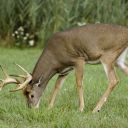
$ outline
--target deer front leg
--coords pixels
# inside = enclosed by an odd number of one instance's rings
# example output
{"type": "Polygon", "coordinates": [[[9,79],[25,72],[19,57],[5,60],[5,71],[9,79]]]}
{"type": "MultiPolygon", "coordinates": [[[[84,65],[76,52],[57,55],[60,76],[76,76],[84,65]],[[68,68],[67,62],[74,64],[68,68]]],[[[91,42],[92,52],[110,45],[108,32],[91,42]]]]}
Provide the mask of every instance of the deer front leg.
{"type": "Polygon", "coordinates": [[[78,60],[75,67],[76,79],[77,89],[79,97],[79,110],[82,112],[84,108],[84,103],[83,90],[82,86],[83,80],[84,65],[85,64],[84,60],[78,60]]]}
{"type": "Polygon", "coordinates": [[[93,113],[98,112],[99,112],[104,103],[106,102],[108,97],[117,84],[118,82],[117,77],[116,79],[116,74],[114,70],[114,68],[112,64],[106,65],[107,64],[103,64],[105,71],[108,77],[109,83],[107,90],[105,92],[97,104],[93,111],[93,113]]]}
{"type": "Polygon", "coordinates": [[[67,75],[59,75],[56,81],[55,87],[52,93],[49,104],[49,109],[53,107],[55,100],[56,96],[62,85],[67,75]]]}

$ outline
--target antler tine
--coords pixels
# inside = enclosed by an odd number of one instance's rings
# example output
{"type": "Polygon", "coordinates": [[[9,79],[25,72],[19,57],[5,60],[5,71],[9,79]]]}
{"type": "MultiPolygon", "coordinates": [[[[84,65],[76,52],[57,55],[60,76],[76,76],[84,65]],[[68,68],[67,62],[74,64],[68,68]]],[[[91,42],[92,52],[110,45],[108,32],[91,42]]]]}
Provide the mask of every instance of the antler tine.
{"type": "Polygon", "coordinates": [[[0,81],[0,89],[1,91],[3,87],[8,84],[13,83],[17,84],[21,83],[17,80],[19,79],[14,78],[9,76],[4,68],[0,65],[0,67],[5,76],[5,79],[0,79],[1,83],[0,81]]]}
{"type": "Polygon", "coordinates": [[[1,82],[0,86],[0,90],[2,90],[3,86],[10,83],[15,83],[19,86],[15,89],[10,91],[12,92],[16,91],[21,90],[26,87],[28,83],[32,80],[32,76],[22,67],[18,64],[15,63],[15,65],[16,65],[28,75],[24,76],[26,75],[11,75],[11,76],[24,78],[25,80],[22,84],[19,80],[18,82],[18,79],[10,77],[10,75],[8,75],[4,68],[0,65],[1,68],[6,78],[5,79],[5,80],[0,79],[2,80],[0,80],[1,82]]]}
{"type": "MultiPolygon", "coordinates": [[[[29,71],[26,71],[23,67],[18,64],[15,63],[16,67],[17,66],[27,74],[27,76],[21,75],[15,75],[16,77],[21,77],[27,79],[22,83],[18,84],[19,87],[13,90],[10,91],[13,92],[24,89],[27,85],[32,79],[32,77],[30,73],[27,72],[29,71]]],[[[14,76],[14,75],[13,75],[13,76],[14,76]]]]}
{"type": "Polygon", "coordinates": [[[6,76],[5,80],[0,79],[1,82],[0,87],[0,91],[2,89],[4,85],[11,83],[14,83],[18,85],[19,86],[15,89],[10,91],[13,92],[24,89],[27,85],[32,79],[31,73],[30,75],[23,67],[22,67],[18,64],[15,63],[15,65],[16,65],[28,75],[24,76],[26,75],[8,75],[7,73],[1,65],[0,66],[2,70],[3,71],[5,76],[6,76]],[[20,77],[25,79],[26,80],[22,83],[17,79],[9,76],[20,77]]]}
{"type": "Polygon", "coordinates": [[[17,77],[26,78],[26,76],[24,75],[18,75],[10,74],[10,76],[17,77]]]}
{"type": "Polygon", "coordinates": [[[24,83],[20,84],[19,85],[18,83],[19,87],[13,90],[10,91],[13,92],[24,89],[28,83],[32,80],[32,76],[30,75],[31,76],[27,77],[26,81],[24,83]]]}
{"type": "Polygon", "coordinates": [[[12,90],[9,91],[12,92],[13,92],[21,90],[26,87],[26,84],[19,84],[18,83],[19,87],[12,90]]]}
{"type": "Polygon", "coordinates": [[[1,78],[0,81],[4,82],[3,81],[1,78]]]}
{"type": "Polygon", "coordinates": [[[0,89],[1,91],[3,87],[8,84],[12,83],[19,84],[19,81],[16,79],[8,76],[5,80],[1,80],[0,78],[0,81],[2,81],[0,84],[0,89]]]}
{"type": "Polygon", "coordinates": [[[27,72],[28,71],[23,68],[23,67],[16,63],[13,63],[16,65],[28,75],[31,75],[27,72]]]}
{"type": "Polygon", "coordinates": [[[5,70],[2,66],[1,64],[0,67],[6,78],[10,77],[9,76],[5,70]]]}
{"type": "Polygon", "coordinates": [[[0,84],[0,92],[2,89],[3,85],[3,81],[4,80],[0,79],[1,83],[0,84]]]}

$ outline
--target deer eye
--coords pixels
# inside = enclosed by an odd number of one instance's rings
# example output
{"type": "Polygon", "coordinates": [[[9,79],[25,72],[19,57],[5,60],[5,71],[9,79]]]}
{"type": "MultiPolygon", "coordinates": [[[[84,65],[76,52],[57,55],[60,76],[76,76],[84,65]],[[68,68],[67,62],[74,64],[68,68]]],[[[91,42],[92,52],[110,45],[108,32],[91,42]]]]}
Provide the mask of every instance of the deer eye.
{"type": "Polygon", "coordinates": [[[35,98],[34,97],[33,93],[32,95],[30,95],[31,98],[35,98]]]}

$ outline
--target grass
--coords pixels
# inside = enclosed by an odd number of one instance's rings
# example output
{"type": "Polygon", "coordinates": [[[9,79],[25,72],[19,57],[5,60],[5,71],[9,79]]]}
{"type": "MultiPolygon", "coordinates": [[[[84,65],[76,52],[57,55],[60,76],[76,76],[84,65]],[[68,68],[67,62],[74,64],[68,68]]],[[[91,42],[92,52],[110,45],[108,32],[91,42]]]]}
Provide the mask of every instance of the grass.
{"type": "MultiPolygon", "coordinates": [[[[128,128],[128,93],[127,78],[119,69],[117,72],[120,78],[121,82],[112,93],[107,102],[99,113],[93,114],[92,113],[93,108],[95,107],[96,103],[104,91],[107,86],[107,81],[103,69],[101,65],[93,65],[95,66],[86,65],[85,67],[84,88],[85,108],[82,113],[78,111],[78,99],[76,90],[74,72],[71,73],[65,82],[56,100],[54,108],[48,111],[48,100],[55,82],[56,76],[50,81],[42,97],[40,108],[38,110],[28,109],[25,105],[25,100],[21,92],[11,93],[8,91],[14,87],[14,85],[9,85],[4,88],[0,93],[0,128],[128,128]]],[[[41,53],[40,49],[19,50],[17,49],[4,49],[0,48],[0,64],[5,65],[9,73],[21,73],[13,64],[13,61],[21,65],[31,72],[38,58],[41,53]]],[[[2,78],[2,74],[0,71],[0,75],[2,78]]]]}

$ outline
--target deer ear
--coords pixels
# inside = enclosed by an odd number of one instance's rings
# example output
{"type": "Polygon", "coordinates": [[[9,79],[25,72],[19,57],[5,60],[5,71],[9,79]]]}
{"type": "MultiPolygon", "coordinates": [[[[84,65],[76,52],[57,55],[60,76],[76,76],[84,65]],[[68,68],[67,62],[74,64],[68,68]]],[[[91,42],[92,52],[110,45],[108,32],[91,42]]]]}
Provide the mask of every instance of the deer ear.
{"type": "Polygon", "coordinates": [[[40,83],[40,79],[39,82],[35,84],[38,88],[39,87],[41,82],[40,83]]]}
{"type": "Polygon", "coordinates": [[[41,83],[41,81],[43,77],[43,76],[42,74],[38,81],[35,85],[39,87],[41,83]]]}

